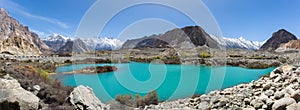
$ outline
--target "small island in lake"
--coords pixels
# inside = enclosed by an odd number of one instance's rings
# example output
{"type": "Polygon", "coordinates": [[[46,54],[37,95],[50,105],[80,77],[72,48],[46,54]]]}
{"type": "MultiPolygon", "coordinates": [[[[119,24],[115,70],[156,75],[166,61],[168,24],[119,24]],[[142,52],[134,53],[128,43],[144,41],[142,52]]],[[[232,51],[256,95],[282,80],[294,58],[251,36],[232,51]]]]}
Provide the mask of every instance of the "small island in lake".
{"type": "Polygon", "coordinates": [[[78,70],[68,72],[64,72],[64,74],[96,74],[108,72],[112,72],[117,70],[117,67],[113,66],[110,66],[107,65],[103,66],[92,66],[88,67],[78,70]]]}

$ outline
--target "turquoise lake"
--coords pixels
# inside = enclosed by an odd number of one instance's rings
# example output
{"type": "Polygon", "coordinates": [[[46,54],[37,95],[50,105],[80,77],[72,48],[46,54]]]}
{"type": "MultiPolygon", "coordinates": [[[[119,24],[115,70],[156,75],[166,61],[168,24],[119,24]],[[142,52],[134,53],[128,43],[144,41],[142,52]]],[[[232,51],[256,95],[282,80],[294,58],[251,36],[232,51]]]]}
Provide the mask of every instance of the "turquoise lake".
{"type": "Polygon", "coordinates": [[[229,66],[211,66],[189,65],[175,65],[153,64],[149,63],[129,62],[131,63],[117,64],[83,64],[62,66],[58,67],[56,71],[58,74],[53,77],[61,81],[62,81],[63,85],[68,86],[72,86],[83,85],[91,87],[94,91],[97,97],[103,102],[108,102],[112,100],[116,95],[125,94],[133,94],[131,95],[139,94],[143,96],[148,92],[152,90],[157,90],[158,95],[160,100],[169,100],[188,97],[194,94],[201,94],[206,93],[213,90],[226,88],[229,87],[259,79],[261,76],[266,74],[272,71],[275,67],[264,69],[248,69],[239,67],[229,66]],[[119,69],[114,72],[110,72],[99,74],[70,74],[66,75],[60,73],[69,71],[78,70],[90,66],[96,66],[110,65],[115,66],[119,69]]]}

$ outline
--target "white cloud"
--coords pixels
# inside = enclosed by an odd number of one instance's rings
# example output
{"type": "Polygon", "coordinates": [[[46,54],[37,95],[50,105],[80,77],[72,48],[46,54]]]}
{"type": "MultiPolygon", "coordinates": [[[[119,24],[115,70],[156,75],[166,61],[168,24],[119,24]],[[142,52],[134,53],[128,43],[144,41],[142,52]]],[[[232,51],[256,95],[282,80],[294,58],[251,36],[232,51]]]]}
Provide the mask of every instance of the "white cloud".
{"type": "Polygon", "coordinates": [[[45,17],[29,13],[30,12],[27,12],[25,8],[14,2],[10,0],[0,0],[0,7],[2,7],[10,10],[14,12],[14,13],[18,13],[23,15],[27,17],[39,20],[51,23],[52,24],[54,24],[66,29],[70,27],[65,23],[59,20],[53,18],[45,17]]]}

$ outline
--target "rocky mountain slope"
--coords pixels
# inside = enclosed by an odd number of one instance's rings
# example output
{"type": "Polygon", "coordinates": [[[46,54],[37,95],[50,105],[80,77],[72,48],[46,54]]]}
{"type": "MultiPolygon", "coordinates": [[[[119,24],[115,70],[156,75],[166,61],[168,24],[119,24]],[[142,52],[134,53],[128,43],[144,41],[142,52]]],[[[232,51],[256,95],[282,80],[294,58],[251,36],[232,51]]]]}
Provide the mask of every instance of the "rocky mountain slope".
{"type": "Polygon", "coordinates": [[[64,45],[57,50],[57,53],[61,54],[66,53],[77,52],[75,53],[86,52],[91,51],[91,50],[82,40],[78,38],[79,39],[69,40],[64,44],[66,45],[64,45]]]}
{"type": "Polygon", "coordinates": [[[238,38],[229,38],[221,37],[217,37],[213,35],[210,35],[213,39],[217,41],[220,45],[228,49],[235,48],[240,49],[253,50],[257,50],[261,47],[264,42],[252,41],[247,40],[242,37],[238,38]]]}
{"type": "Polygon", "coordinates": [[[288,43],[288,42],[293,40],[297,40],[297,37],[291,33],[283,29],[280,29],[280,30],[274,33],[273,34],[271,38],[266,41],[266,43],[264,43],[260,49],[261,50],[266,50],[271,51],[275,50],[280,47],[281,44],[288,43]]]}
{"type": "Polygon", "coordinates": [[[277,50],[276,48],[276,51],[280,51],[295,50],[300,50],[300,40],[293,40],[289,42],[281,45],[277,50]]]}
{"type": "Polygon", "coordinates": [[[41,41],[37,35],[31,32],[30,31],[28,27],[24,26],[18,22],[18,21],[11,17],[9,15],[5,9],[1,8],[0,9],[0,53],[5,53],[19,55],[38,55],[44,53],[50,53],[52,52],[51,48],[50,48],[41,41]]]}
{"type": "Polygon", "coordinates": [[[213,48],[220,48],[218,42],[211,38],[210,35],[205,32],[201,27],[197,26],[189,26],[179,29],[179,28],[171,30],[163,34],[158,35],[154,35],[137,39],[128,40],[123,44],[122,48],[132,48],[151,47],[156,47],[160,48],[169,47],[183,48],[187,48],[195,46],[207,46],[213,48]]]}

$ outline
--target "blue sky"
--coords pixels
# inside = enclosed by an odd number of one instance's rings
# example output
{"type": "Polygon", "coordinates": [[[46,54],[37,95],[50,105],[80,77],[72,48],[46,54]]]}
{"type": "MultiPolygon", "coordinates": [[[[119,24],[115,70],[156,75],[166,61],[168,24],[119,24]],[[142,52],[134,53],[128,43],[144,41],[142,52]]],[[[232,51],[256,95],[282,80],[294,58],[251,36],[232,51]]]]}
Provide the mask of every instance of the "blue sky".
{"type": "MultiPolygon", "coordinates": [[[[262,41],[268,39],[274,31],[283,28],[300,37],[300,10],[298,9],[300,2],[299,0],[202,0],[208,7],[215,18],[224,36],[227,37],[237,38],[242,36],[249,40],[262,41]]],[[[86,12],[93,4],[96,0],[0,0],[0,7],[6,8],[11,15],[23,24],[29,26],[31,30],[42,36],[46,36],[52,33],[56,33],[73,37],[82,18],[86,12]]],[[[126,34],[128,36],[142,37],[151,33],[155,34],[164,32],[174,27],[172,23],[179,27],[190,25],[194,25],[191,21],[181,14],[175,11],[169,10],[168,8],[158,7],[147,5],[139,5],[141,6],[131,8],[122,12],[117,16],[108,24],[108,28],[105,28],[103,34],[100,36],[111,37],[117,37],[123,29],[133,20],[141,20],[142,18],[163,16],[163,18],[169,22],[163,27],[158,28],[154,26],[151,26],[151,22],[140,23],[139,25],[148,25],[150,32],[139,31],[135,34],[130,34],[128,30],[126,34]],[[135,15],[134,19],[129,17],[135,15]]],[[[157,23],[164,23],[154,21],[157,23]]],[[[134,28],[130,30],[134,31],[134,28]]]]}

